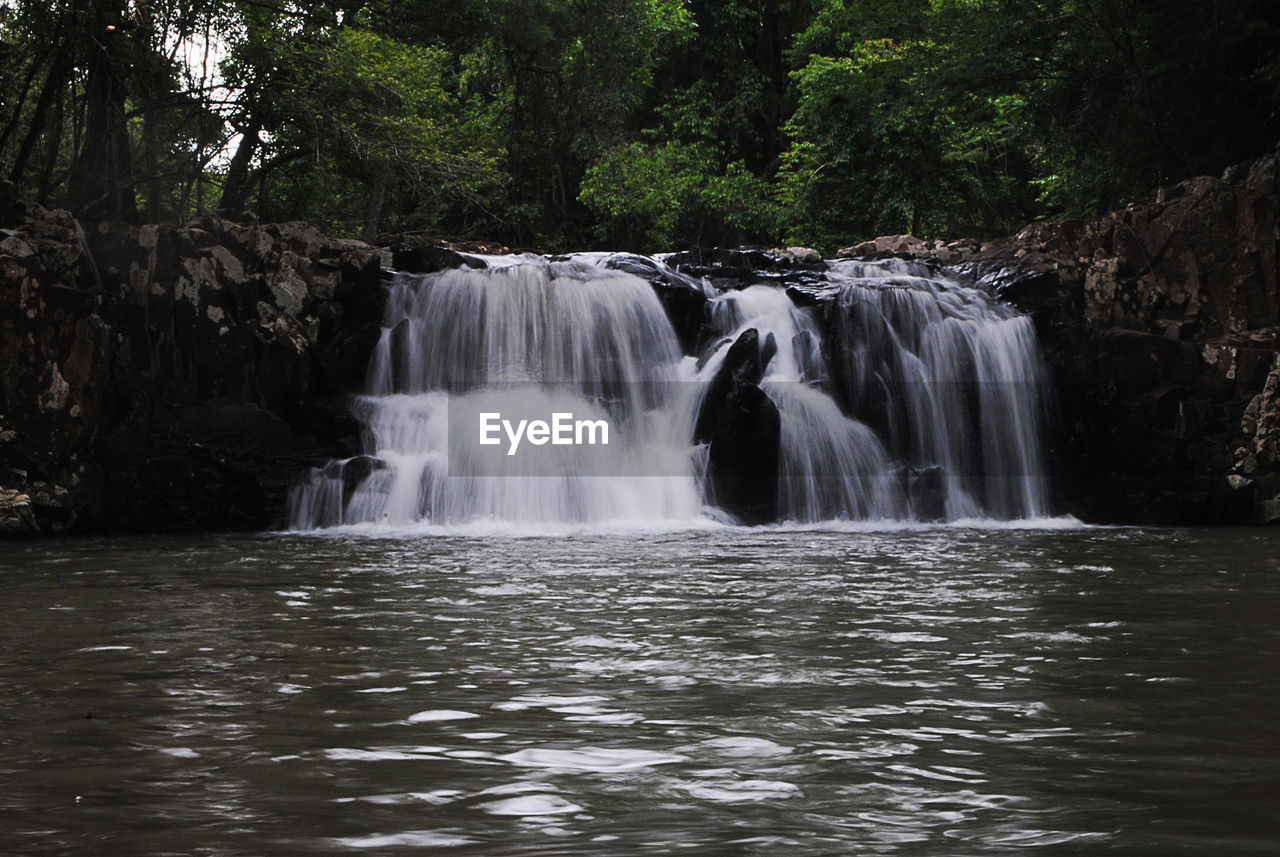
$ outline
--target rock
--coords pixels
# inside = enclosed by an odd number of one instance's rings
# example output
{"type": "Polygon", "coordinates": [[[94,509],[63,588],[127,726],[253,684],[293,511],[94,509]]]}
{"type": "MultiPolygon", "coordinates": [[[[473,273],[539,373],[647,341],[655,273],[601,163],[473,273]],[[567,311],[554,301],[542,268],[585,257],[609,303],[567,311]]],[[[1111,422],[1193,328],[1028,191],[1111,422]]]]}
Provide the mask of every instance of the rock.
{"type": "Polygon", "coordinates": [[[938,521],[945,520],[947,516],[946,509],[947,492],[945,479],[946,475],[945,467],[934,466],[907,473],[908,495],[913,516],[919,521],[938,521]]]}
{"type": "Polygon", "coordinates": [[[38,535],[42,531],[35,516],[30,496],[18,491],[0,487],[0,535],[38,535]]]}
{"type": "Polygon", "coordinates": [[[1269,374],[1262,391],[1251,400],[1242,419],[1242,431],[1253,440],[1250,450],[1252,461],[1274,466],[1280,466],[1280,368],[1276,368],[1269,374]]]}
{"type": "Polygon", "coordinates": [[[708,387],[695,424],[695,442],[710,444],[708,456],[708,482],[713,502],[743,523],[758,524],[776,520],[779,512],[779,466],[781,418],[776,406],[758,386],[768,361],[777,349],[772,335],[761,343],[757,329],[749,328],[730,346],[723,362],[708,387]]]}
{"type": "Polygon", "coordinates": [[[630,273],[649,282],[663,306],[669,321],[675,330],[683,351],[687,354],[699,353],[703,344],[702,340],[709,320],[707,296],[695,278],[672,273],[671,269],[660,265],[650,258],[631,254],[617,254],[606,260],[605,267],[630,273]]]}
{"type": "Polygon", "coordinates": [[[762,360],[762,348],[758,332],[754,327],[742,332],[729,348],[723,361],[707,388],[695,424],[694,443],[705,443],[710,441],[729,401],[745,387],[757,385],[762,377],[766,360],[762,360]]]}
{"type": "Polygon", "coordinates": [[[887,258],[891,257],[912,258],[937,258],[939,249],[912,235],[896,235],[892,236],[882,236],[866,242],[839,250],[836,254],[838,258],[887,258]]]}
{"type": "Polygon", "coordinates": [[[1273,524],[1280,523],[1280,496],[1262,501],[1261,522],[1267,524],[1273,524]]]}
{"type": "Polygon", "coordinates": [[[395,270],[410,273],[427,273],[459,267],[485,268],[483,260],[459,252],[443,244],[413,246],[403,245],[392,246],[392,266],[395,270]]]}
{"type": "Polygon", "coordinates": [[[385,461],[368,455],[358,455],[348,460],[341,465],[341,475],[344,485],[344,496],[349,498],[356,489],[375,472],[385,470],[388,466],[385,461]]]}
{"type": "Polygon", "coordinates": [[[787,260],[794,263],[818,265],[823,262],[822,256],[815,248],[797,247],[777,248],[767,251],[770,255],[787,260]]]}
{"type": "Polygon", "coordinates": [[[816,252],[802,248],[790,248],[786,250],[768,250],[748,248],[698,248],[673,254],[665,262],[684,276],[704,279],[714,288],[720,290],[734,290],[761,283],[770,283],[785,287],[799,284],[816,285],[824,281],[821,274],[827,267],[816,252]]]}
{"type": "Polygon", "coordinates": [[[779,514],[779,460],[781,420],[777,407],[757,385],[746,385],[734,391],[724,404],[711,437],[708,461],[708,478],[713,502],[744,524],[759,524],[777,521],[779,514]]]}
{"type": "Polygon", "coordinates": [[[267,226],[208,215],[187,226],[101,224],[86,236],[69,214],[18,203],[22,215],[0,238],[0,406],[0,484],[31,499],[13,506],[0,529],[47,532],[261,529],[278,523],[287,486],[297,471],[329,457],[350,457],[356,441],[347,409],[329,403],[359,389],[382,315],[380,252],[360,242],[328,238],[305,224],[267,226]]]}

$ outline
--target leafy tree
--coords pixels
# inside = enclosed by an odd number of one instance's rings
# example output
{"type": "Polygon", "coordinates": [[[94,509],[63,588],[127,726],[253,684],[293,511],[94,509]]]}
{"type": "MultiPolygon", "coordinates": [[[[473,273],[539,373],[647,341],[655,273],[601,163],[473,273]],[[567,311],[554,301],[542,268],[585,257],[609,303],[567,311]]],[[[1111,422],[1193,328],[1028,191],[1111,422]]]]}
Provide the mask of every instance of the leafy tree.
{"type": "Polygon", "coordinates": [[[786,126],[793,142],[786,154],[780,185],[793,236],[834,245],[883,233],[910,232],[924,236],[1008,231],[1030,216],[1034,205],[1027,183],[1030,175],[1022,56],[1035,46],[1012,19],[996,15],[979,3],[947,2],[903,5],[895,18],[882,7],[853,0],[829,5],[800,40],[800,49],[827,49],[840,56],[812,54],[795,75],[801,103],[786,126]]]}
{"type": "MultiPolygon", "coordinates": [[[[458,94],[447,87],[449,55],[443,49],[405,44],[348,24],[326,33],[305,49],[295,83],[291,121],[281,122],[269,148],[275,152],[307,152],[307,158],[293,161],[304,171],[294,180],[315,182],[320,177],[336,196],[331,204],[348,219],[327,224],[349,232],[358,211],[363,234],[376,237],[389,191],[395,190],[408,200],[413,225],[433,227],[458,206],[482,205],[502,179],[497,164],[502,153],[490,128],[458,107],[458,94]],[[342,180],[358,180],[363,186],[364,205],[355,204],[342,180]]],[[[312,211],[305,215],[316,220],[323,214],[312,211]]]]}
{"type": "Polygon", "coordinates": [[[1037,130],[1037,186],[1050,210],[1086,214],[1114,207],[1158,187],[1196,174],[1213,173],[1271,148],[1280,136],[1280,6],[1265,0],[1207,4],[1193,0],[1058,0],[1024,5],[1020,10],[1053,36],[1053,46],[1028,77],[1028,119],[1037,130]]]}
{"type": "Polygon", "coordinates": [[[768,184],[748,171],[741,160],[723,165],[721,153],[708,145],[668,141],[660,144],[630,143],[610,151],[589,169],[582,186],[581,199],[603,217],[595,235],[598,242],[610,246],[624,246],[651,251],[667,249],[680,243],[730,245],[775,232],[771,222],[774,212],[768,184]]]}
{"type": "Polygon", "coordinates": [[[1271,150],[1280,134],[1280,7],[1271,0],[1208,4],[1191,0],[478,0],[368,0],[355,8],[332,0],[71,0],[58,4],[0,0],[0,164],[25,194],[90,218],[182,219],[214,207],[253,208],[267,218],[306,218],[343,233],[417,228],[552,249],[594,243],[658,246],[788,240],[833,246],[881,232],[989,234],[1010,231],[1032,217],[1099,212],[1163,185],[1271,150]]]}

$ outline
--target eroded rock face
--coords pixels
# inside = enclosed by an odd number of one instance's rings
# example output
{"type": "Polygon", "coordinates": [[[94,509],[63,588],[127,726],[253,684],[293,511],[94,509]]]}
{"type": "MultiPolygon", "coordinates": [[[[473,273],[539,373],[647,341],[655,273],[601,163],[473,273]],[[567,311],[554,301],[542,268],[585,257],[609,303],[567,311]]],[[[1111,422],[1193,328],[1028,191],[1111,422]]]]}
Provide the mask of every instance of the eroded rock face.
{"type": "Polygon", "coordinates": [[[0,214],[0,520],[0,530],[20,532],[260,529],[276,524],[290,477],[316,459],[350,453],[356,429],[345,411],[345,394],[359,389],[381,315],[380,252],[360,242],[327,238],[305,224],[264,225],[208,215],[186,226],[131,226],[111,222],[85,232],[67,213],[13,201],[0,214]]]}

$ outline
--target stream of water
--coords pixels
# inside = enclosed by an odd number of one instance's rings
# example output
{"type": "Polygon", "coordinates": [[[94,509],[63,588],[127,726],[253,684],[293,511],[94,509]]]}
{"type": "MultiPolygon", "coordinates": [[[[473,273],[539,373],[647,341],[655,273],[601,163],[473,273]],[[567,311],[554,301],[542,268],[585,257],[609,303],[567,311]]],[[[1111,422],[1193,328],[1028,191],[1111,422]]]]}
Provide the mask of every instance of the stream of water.
{"type": "Polygon", "coordinates": [[[0,562],[0,853],[112,856],[438,853],[464,855],[711,855],[1280,854],[1280,543],[1274,531],[845,525],[815,529],[710,527],[676,532],[574,534],[541,538],[296,536],[62,541],[7,546],[0,562]]]}

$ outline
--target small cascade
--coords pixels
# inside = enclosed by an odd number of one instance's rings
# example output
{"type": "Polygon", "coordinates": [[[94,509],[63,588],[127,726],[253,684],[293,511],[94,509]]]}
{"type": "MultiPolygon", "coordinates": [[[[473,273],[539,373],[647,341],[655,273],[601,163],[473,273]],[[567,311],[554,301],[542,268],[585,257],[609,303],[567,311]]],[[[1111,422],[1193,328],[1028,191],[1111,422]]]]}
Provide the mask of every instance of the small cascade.
{"type": "Polygon", "coordinates": [[[914,474],[931,473],[941,482],[946,519],[971,517],[1034,518],[1049,514],[1040,445],[1045,421],[1046,378],[1030,319],[983,291],[940,276],[922,263],[894,259],[871,263],[851,261],[835,262],[828,277],[839,289],[839,323],[833,351],[838,356],[841,381],[838,391],[851,415],[870,424],[884,440],[891,456],[905,463],[914,474]]]}
{"type": "Polygon", "coordinates": [[[1045,411],[1044,377],[1030,320],[987,295],[917,263],[836,261],[822,275],[820,307],[799,307],[783,287],[763,283],[722,291],[646,257],[587,254],[554,261],[535,256],[472,258],[483,266],[392,278],[383,329],[369,366],[366,392],[352,406],[363,428],[364,454],[315,469],[291,493],[291,526],[303,530],[339,526],[453,525],[492,522],[523,524],[648,524],[724,517],[708,484],[708,444],[693,442],[704,408],[727,407],[725,396],[710,404],[706,396],[735,342],[760,355],[754,379],[756,402],[775,409],[777,518],[783,521],[1032,518],[1049,514],[1040,445],[1045,411]],[[697,354],[685,354],[653,286],[640,276],[663,278],[664,288],[688,289],[707,306],[697,354]]]}
{"type": "Polygon", "coordinates": [[[711,324],[722,337],[702,372],[707,379],[718,367],[730,345],[747,329],[756,328],[762,343],[772,339],[773,355],[764,369],[762,387],[778,409],[781,420],[779,468],[779,513],[784,520],[808,522],[836,519],[868,520],[906,517],[908,511],[894,466],[880,440],[866,425],[846,416],[823,388],[828,375],[819,328],[810,311],[797,307],[783,289],[765,285],[756,285],[717,296],[711,303],[711,324]]]}

